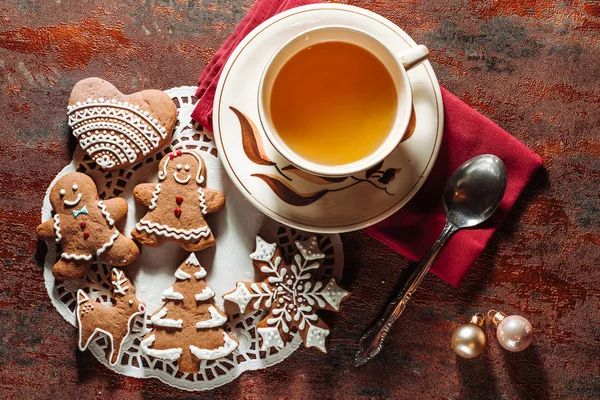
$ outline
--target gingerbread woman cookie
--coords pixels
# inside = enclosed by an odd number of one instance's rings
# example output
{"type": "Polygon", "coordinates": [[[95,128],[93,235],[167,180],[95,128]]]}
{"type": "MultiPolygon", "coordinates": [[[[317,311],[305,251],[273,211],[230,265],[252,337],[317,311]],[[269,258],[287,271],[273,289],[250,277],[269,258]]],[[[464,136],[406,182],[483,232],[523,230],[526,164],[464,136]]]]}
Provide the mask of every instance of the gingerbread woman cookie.
{"type": "Polygon", "coordinates": [[[197,151],[183,149],[166,155],[159,164],[159,183],[148,183],[137,185],[134,189],[134,196],[136,200],[149,208],[148,212],[137,224],[131,233],[132,237],[140,243],[153,247],[158,247],[166,241],[173,241],[186,250],[191,252],[202,250],[215,244],[215,240],[211,230],[203,217],[207,214],[223,210],[225,203],[225,196],[220,192],[206,188],[206,170],[204,161],[197,151]]]}
{"type": "Polygon", "coordinates": [[[74,172],[62,176],[50,190],[50,202],[55,213],[54,217],[39,225],[36,230],[39,238],[45,240],[54,240],[61,245],[62,249],[60,260],[53,266],[53,274],[57,280],[61,280],[77,278],[84,276],[91,265],[93,256],[99,257],[102,261],[114,266],[125,266],[137,259],[139,255],[139,249],[133,241],[122,234],[115,228],[115,223],[125,216],[127,212],[127,202],[122,198],[115,198],[107,200],[99,200],[96,185],[90,177],[82,173],[74,172]]]}

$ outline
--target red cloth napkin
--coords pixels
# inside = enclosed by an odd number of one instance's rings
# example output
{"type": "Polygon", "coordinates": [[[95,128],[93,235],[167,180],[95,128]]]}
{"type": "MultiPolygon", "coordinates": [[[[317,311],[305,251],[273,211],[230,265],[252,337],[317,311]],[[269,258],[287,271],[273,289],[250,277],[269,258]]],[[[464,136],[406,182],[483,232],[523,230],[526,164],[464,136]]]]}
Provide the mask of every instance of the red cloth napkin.
{"type": "MultiPolygon", "coordinates": [[[[502,159],[506,167],[508,178],[508,186],[499,208],[492,218],[479,228],[459,231],[450,241],[432,268],[432,272],[455,287],[462,281],[469,269],[482,252],[502,220],[508,213],[534,173],[542,164],[541,158],[513,136],[442,88],[445,119],[444,134],[438,158],[430,175],[422,187],[409,203],[391,217],[364,230],[369,234],[414,261],[421,259],[436,239],[444,226],[445,220],[441,200],[442,193],[448,179],[457,167],[472,157],[482,154],[494,154],[502,159]]],[[[222,69],[232,51],[249,32],[265,20],[278,13],[293,7],[319,2],[318,0],[257,0],[254,6],[211,60],[200,76],[198,90],[196,96],[200,98],[191,116],[205,128],[212,132],[212,112],[216,86],[222,69]]]]}

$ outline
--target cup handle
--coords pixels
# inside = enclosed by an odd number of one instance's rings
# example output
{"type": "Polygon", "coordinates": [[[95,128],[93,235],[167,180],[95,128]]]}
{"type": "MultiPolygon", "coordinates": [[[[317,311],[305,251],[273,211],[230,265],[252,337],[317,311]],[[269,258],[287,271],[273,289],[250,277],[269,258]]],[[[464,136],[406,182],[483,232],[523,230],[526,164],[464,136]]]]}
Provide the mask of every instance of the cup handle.
{"type": "Polygon", "coordinates": [[[423,45],[419,45],[409,49],[399,54],[399,57],[404,67],[407,71],[419,64],[423,61],[427,59],[429,55],[429,51],[427,47],[423,45]]]}

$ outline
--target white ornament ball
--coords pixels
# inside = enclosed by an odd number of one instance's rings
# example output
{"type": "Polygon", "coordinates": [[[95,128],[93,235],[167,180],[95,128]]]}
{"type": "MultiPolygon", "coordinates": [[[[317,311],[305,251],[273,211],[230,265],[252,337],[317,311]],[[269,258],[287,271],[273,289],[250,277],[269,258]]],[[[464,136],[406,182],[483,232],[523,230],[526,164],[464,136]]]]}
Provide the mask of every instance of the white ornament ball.
{"type": "Polygon", "coordinates": [[[518,352],[526,349],[532,343],[533,337],[533,328],[530,322],[522,316],[516,315],[512,315],[504,318],[497,324],[497,338],[501,346],[505,349],[512,352],[518,352]]]}

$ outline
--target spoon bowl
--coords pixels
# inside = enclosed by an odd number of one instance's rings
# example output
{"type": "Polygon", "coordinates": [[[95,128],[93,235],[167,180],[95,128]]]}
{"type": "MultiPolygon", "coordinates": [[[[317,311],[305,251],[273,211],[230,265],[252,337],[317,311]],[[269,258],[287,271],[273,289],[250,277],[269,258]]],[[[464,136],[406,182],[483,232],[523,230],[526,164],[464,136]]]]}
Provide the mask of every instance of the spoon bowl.
{"type": "Polygon", "coordinates": [[[446,186],[443,196],[444,211],[448,221],[460,229],[477,225],[488,219],[494,213],[503,197],[507,183],[506,170],[502,161],[497,156],[487,154],[475,157],[462,164],[451,176],[446,186]]]}

